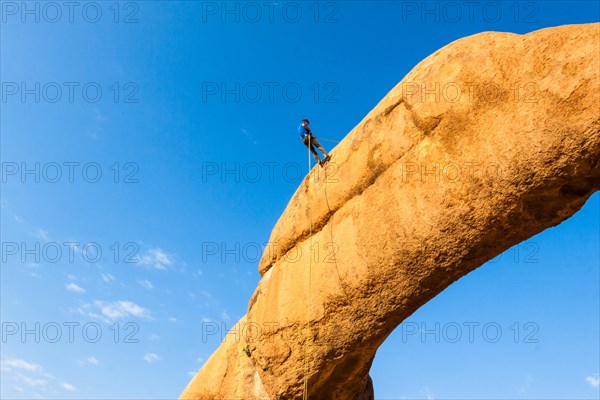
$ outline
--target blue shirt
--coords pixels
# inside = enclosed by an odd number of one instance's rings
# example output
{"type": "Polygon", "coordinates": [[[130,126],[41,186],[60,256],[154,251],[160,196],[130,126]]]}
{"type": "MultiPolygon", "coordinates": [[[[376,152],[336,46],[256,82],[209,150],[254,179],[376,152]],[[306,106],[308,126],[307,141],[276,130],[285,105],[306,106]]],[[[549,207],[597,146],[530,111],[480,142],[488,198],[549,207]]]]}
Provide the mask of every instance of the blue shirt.
{"type": "Polygon", "coordinates": [[[309,131],[301,124],[300,125],[298,128],[298,132],[300,135],[301,139],[305,140],[304,139],[308,136],[309,131]]]}

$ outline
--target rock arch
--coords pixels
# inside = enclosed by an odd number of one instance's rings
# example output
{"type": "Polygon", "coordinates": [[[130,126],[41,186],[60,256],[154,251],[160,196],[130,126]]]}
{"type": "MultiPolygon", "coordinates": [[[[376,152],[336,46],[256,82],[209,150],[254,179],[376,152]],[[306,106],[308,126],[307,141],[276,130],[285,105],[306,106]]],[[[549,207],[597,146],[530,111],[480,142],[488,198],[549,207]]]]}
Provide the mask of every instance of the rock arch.
{"type": "Polygon", "coordinates": [[[313,399],[372,399],[374,395],[369,372],[376,350],[397,325],[450,284],[512,246],[572,216],[600,186],[600,23],[549,28],[523,35],[487,32],[454,41],[422,61],[335,147],[329,169],[314,168],[296,191],[272,232],[270,244],[258,265],[262,278],[249,303],[248,311],[182,393],[181,399],[301,399],[305,367],[309,367],[308,393],[313,399]],[[311,329],[306,327],[309,292],[311,329]],[[309,269],[309,255],[314,259],[309,269]]]}

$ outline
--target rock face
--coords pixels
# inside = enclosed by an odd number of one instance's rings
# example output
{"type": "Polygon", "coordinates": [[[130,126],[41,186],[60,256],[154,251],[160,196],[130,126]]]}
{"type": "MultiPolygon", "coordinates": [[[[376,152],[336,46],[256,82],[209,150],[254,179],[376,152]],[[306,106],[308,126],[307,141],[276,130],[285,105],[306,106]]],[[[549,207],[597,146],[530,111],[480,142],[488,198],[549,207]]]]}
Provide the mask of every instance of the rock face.
{"type": "Polygon", "coordinates": [[[183,392],[181,399],[302,399],[306,373],[309,399],[372,399],[374,395],[369,370],[378,347],[403,320],[452,283],[510,247],[572,216],[600,186],[600,23],[549,28],[524,35],[488,32],[457,40],[420,62],[338,145],[327,168],[314,168],[297,190],[273,230],[269,245],[258,266],[263,277],[249,303],[248,311],[183,392]]]}

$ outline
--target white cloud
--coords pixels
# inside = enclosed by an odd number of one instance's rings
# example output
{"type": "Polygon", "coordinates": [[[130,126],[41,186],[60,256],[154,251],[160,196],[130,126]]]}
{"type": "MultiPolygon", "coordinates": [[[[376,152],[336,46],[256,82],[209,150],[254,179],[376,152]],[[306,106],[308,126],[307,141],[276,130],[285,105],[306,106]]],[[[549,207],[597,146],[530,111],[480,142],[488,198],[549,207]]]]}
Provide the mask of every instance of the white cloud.
{"type": "Polygon", "coordinates": [[[585,379],[586,382],[593,387],[600,387],[600,375],[598,374],[592,374],[594,375],[587,376],[585,379]]]}
{"type": "Polygon", "coordinates": [[[35,233],[41,239],[45,241],[47,241],[49,240],[48,233],[47,231],[41,228],[38,228],[35,233]]]}
{"type": "Polygon", "coordinates": [[[249,137],[252,141],[252,143],[256,145],[258,143],[254,139],[253,135],[252,135],[244,128],[240,128],[244,136],[249,137]]]}
{"type": "Polygon", "coordinates": [[[76,276],[75,276],[72,274],[68,274],[67,277],[68,279],[73,280],[77,280],[76,276]]]}
{"type": "Polygon", "coordinates": [[[115,277],[113,275],[109,274],[101,274],[101,278],[106,282],[109,283],[115,280],[115,277]]]}
{"type": "Polygon", "coordinates": [[[221,319],[226,322],[230,321],[230,317],[228,313],[225,311],[223,311],[220,316],[221,316],[221,319]]]}
{"type": "Polygon", "coordinates": [[[22,218],[20,216],[16,215],[15,214],[14,218],[17,223],[22,223],[24,222],[22,218]]]}
{"type": "Polygon", "coordinates": [[[85,291],[85,289],[76,284],[72,282],[71,283],[65,284],[65,288],[69,291],[75,292],[76,293],[84,293],[85,291]]]}
{"type": "Polygon", "coordinates": [[[91,303],[84,303],[80,306],[76,308],[69,308],[69,311],[86,317],[100,320],[108,324],[114,323],[117,320],[129,317],[136,317],[150,320],[154,319],[151,311],[133,302],[127,300],[113,301],[106,301],[96,300],[91,303]]]}
{"type": "Polygon", "coordinates": [[[421,390],[421,395],[425,397],[428,400],[434,400],[434,396],[430,389],[427,387],[423,387],[421,390]]]}
{"type": "Polygon", "coordinates": [[[21,392],[28,392],[22,387],[27,384],[34,393],[28,393],[27,398],[42,397],[35,391],[39,391],[47,393],[54,392],[57,387],[67,391],[74,392],[77,390],[73,384],[59,381],[51,374],[45,371],[43,367],[36,363],[16,358],[4,359],[0,361],[0,370],[3,372],[2,375],[3,380],[7,375],[7,379],[19,384],[21,386],[14,386],[15,390],[21,392]]]}
{"type": "Polygon", "coordinates": [[[95,115],[94,117],[96,121],[106,121],[106,117],[100,112],[97,109],[93,111],[95,111],[95,115]]]}
{"type": "Polygon", "coordinates": [[[0,367],[2,371],[11,371],[13,368],[26,370],[32,372],[41,372],[42,369],[41,366],[35,363],[28,362],[24,360],[20,359],[9,359],[0,361],[0,367]]]}
{"type": "Polygon", "coordinates": [[[530,375],[526,375],[523,382],[520,386],[519,385],[518,392],[520,396],[524,396],[528,394],[531,389],[531,385],[534,381],[534,378],[530,375]]]}
{"type": "Polygon", "coordinates": [[[141,257],[140,263],[144,265],[148,265],[160,270],[166,270],[168,266],[173,265],[172,257],[158,247],[156,248],[147,250],[146,254],[141,257]]]}
{"type": "Polygon", "coordinates": [[[68,391],[75,392],[77,390],[75,386],[69,383],[61,383],[61,385],[64,389],[68,391]]]}
{"type": "Polygon", "coordinates": [[[91,356],[92,357],[88,357],[87,361],[91,364],[96,365],[99,363],[97,359],[95,357],[91,356]]]}
{"type": "Polygon", "coordinates": [[[192,276],[197,277],[199,277],[203,275],[203,273],[201,269],[197,269],[192,272],[192,276]]]}
{"type": "Polygon", "coordinates": [[[188,375],[191,377],[194,377],[196,375],[196,371],[188,371],[188,375]]]}
{"type": "Polygon", "coordinates": [[[22,381],[28,384],[33,387],[43,387],[47,386],[48,382],[46,379],[37,379],[26,376],[21,374],[17,374],[18,378],[22,381]]]}
{"type": "Polygon", "coordinates": [[[211,299],[213,298],[212,294],[206,291],[203,290],[199,292],[201,293],[201,294],[207,298],[211,299]]]}
{"type": "Polygon", "coordinates": [[[145,288],[149,289],[153,289],[154,287],[152,283],[148,280],[139,280],[138,283],[139,284],[145,288]]]}
{"type": "Polygon", "coordinates": [[[160,356],[158,354],[154,353],[146,353],[144,357],[144,360],[149,363],[151,363],[160,360],[160,356]]]}
{"type": "Polygon", "coordinates": [[[149,310],[130,301],[119,301],[109,302],[95,301],[95,305],[99,308],[102,314],[112,320],[132,316],[142,318],[150,318],[151,314],[149,310]]]}
{"type": "Polygon", "coordinates": [[[168,321],[173,322],[177,322],[177,319],[174,317],[170,317],[169,316],[168,321]]]}

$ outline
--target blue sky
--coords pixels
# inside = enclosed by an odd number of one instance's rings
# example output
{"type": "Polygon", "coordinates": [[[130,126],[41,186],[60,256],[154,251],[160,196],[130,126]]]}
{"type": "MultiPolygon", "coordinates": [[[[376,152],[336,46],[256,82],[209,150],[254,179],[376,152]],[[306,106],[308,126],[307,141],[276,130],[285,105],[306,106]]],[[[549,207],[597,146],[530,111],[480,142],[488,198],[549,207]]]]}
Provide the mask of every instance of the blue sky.
{"type": "MultiPolygon", "coordinates": [[[[1,242],[2,398],[164,399],[177,397],[195,372],[218,346],[223,333],[245,313],[248,301],[259,279],[257,250],[265,246],[271,230],[306,171],[306,152],[295,132],[300,118],[309,116],[312,128],[328,149],[344,137],[389,90],[423,58],[460,37],[488,30],[524,33],[550,26],[599,21],[600,11],[596,1],[482,2],[469,6],[462,2],[171,2],[159,1],[47,3],[3,1],[0,32],[1,130],[1,242]]],[[[576,216],[514,247],[456,283],[415,313],[388,338],[377,354],[372,370],[377,399],[536,398],[599,398],[600,196],[596,193],[576,216]]]]}

